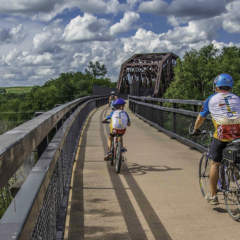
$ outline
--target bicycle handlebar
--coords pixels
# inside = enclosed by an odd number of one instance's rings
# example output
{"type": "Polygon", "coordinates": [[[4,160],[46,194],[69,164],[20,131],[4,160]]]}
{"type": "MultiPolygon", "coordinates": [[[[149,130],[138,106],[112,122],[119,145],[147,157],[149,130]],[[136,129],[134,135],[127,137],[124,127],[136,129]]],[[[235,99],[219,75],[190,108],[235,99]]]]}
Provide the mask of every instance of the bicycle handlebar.
{"type": "Polygon", "coordinates": [[[212,132],[208,130],[202,129],[204,130],[198,129],[194,131],[194,126],[192,123],[189,127],[188,132],[189,130],[189,135],[192,136],[197,136],[201,135],[208,134],[211,136],[212,136],[212,132]]]}
{"type": "Polygon", "coordinates": [[[103,120],[102,123],[107,124],[109,124],[111,122],[107,120],[103,120]]]}

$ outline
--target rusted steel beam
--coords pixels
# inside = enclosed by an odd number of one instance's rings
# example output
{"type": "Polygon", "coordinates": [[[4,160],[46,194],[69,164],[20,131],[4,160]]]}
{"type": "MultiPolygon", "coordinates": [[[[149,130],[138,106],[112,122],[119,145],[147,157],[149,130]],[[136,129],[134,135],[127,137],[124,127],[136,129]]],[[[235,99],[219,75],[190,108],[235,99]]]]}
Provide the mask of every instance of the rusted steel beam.
{"type": "MultiPolygon", "coordinates": [[[[163,95],[173,78],[173,65],[175,65],[175,60],[179,57],[172,53],[149,53],[147,54],[136,54],[127,60],[122,64],[117,85],[119,92],[124,92],[125,94],[127,90],[129,94],[129,89],[137,95],[141,95],[144,89],[148,88],[152,93],[155,97],[159,97],[163,95]],[[129,84],[128,78],[132,80],[129,84]]],[[[149,94],[149,91],[146,92],[149,94]]]]}

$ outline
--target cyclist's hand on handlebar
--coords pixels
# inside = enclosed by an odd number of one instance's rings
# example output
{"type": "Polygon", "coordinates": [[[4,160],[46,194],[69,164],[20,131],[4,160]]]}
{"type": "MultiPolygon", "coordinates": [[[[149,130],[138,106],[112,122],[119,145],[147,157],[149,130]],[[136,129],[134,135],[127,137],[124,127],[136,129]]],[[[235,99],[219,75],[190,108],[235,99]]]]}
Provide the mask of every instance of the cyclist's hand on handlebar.
{"type": "Polygon", "coordinates": [[[193,131],[189,133],[191,136],[197,136],[201,134],[201,130],[199,129],[193,129],[193,131]]]}
{"type": "Polygon", "coordinates": [[[102,123],[108,123],[110,122],[106,119],[102,120],[102,123]]]}

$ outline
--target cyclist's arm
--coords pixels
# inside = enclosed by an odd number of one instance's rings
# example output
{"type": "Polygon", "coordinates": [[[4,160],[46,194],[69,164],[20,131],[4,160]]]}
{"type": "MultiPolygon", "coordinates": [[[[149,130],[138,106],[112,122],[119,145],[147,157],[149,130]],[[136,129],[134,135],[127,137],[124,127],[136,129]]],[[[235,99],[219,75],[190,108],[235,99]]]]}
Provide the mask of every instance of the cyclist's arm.
{"type": "Polygon", "coordinates": [[[198,128],[199,129],[201,127],[207,116],[210,112],[209,113],[209,109],[208,105],[209,101],[212,96],[210,96],[204,103],[200,112],[198,115],[198,116],[195,122],[194,129],[193,131],[196,132],[198,128]]]}
{"type": "Polygon", "coordinates": [[[195,131],[201,127],[206,118],[204,116],[203,118],[201,114],[199,114],[195,122],[194,128],[194,132],[195,131]]]}
{"type": "Polygon", "coordinates": [[[112,117],[114,111],[112,111],[106,118],[106,120],[110,120],[112,117]]]}
{"type": "Polygon", "coordinates": [[[127,116],[128,120],[127,126],[130,126],[131,124],[130,118],[127,112],[125,112],[127,116]]]}

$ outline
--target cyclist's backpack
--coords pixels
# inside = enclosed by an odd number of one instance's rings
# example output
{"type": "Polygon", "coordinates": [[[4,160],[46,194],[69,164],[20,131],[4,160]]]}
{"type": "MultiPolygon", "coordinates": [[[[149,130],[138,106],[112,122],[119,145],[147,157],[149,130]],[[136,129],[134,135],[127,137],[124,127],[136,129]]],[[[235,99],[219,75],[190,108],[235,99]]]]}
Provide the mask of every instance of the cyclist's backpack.
{"type": "Polygon", "coordinates": [[[223,159],[228,161],[236,163],[240,163],[240,145],[230,145],[226,147],[223,150],[223,159]]]}
{"type": "Polygon", "coordinates": [[[112,118],[112,128],[115,129],[125,129],[127,127],[128,119],[126,112],[122,110],[115,110],[113,113],[111,120],[112,118]]]}

